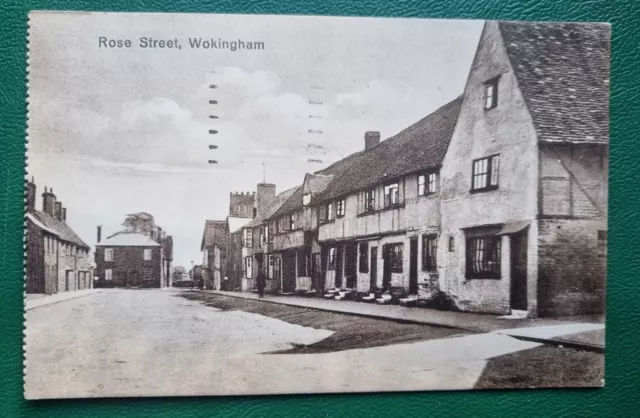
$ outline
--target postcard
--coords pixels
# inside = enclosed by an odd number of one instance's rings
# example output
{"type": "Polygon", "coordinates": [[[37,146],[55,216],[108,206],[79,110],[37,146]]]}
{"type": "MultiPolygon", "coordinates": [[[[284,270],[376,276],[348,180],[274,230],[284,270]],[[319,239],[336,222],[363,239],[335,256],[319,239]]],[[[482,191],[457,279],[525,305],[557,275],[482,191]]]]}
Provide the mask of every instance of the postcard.
{"type": "Polygon", "coordinates": [[[30,399],[113,397],[248,395],[570,387],[604,386],[604,349],[608,195],[610,26],[605,23],[575,23],[258,15],[44,12],[29,15],[27,169],[25,184],[25,398],[30,399]]]}

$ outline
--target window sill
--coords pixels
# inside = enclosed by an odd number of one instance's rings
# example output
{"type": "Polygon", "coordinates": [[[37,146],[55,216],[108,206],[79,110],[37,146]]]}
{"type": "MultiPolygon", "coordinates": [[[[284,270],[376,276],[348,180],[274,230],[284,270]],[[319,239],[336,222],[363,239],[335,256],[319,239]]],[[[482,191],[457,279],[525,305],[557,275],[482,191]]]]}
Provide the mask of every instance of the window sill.
{"type": "Polygon", "coordinates": [[[333,219],[331,220],[319,221],[319,225],[321,225],[330,224],[335,222],[335,219],[333,219]]]}
{"type": "Polygon", "coordinates": [[[498,272],[498,274],[493,273],[491,274],[486,274],[466,275],[465,279],[468,280],[487,280],[485,279],[494,280],[501,280],[501,276],[498,272]]]}
{"type": "Polygon", "coordinates": [[[470,192],[472,194],[482,193],[497,190],[499,189],[499,186],[489,186],[491,187],[487,187],[479,189],[471,189],[470,192]]]}
{"type": "Polygon", "coordinates": [[[405,203],[399,203],[397,204],[389,205],[389,206],[379,209],[363,212],[358,214],[357,217],[363,217],[375,214],[389,210],[397,209],[405,207],[405,203]]]}

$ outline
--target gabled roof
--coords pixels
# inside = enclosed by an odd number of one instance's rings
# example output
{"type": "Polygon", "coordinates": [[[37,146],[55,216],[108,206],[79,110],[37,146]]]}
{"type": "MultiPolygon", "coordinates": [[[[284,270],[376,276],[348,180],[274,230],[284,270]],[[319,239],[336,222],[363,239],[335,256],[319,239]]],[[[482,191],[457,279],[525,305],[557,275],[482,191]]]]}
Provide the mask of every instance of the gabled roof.
{"type": "Polygon", "coordinates": [[[201,244],[201,250],[214,244],[218,244],[223,245],[226,241],[226,237],[228,228],[228,224],[226,220],[222,221],[218,220],[206,220],[203,234],[203,238],[201,244]]]}
{"type": "Polygon", "coordinates": [[[152,247],[162,246],[161,244],[155,241],[145,234],[133,232],[119,232],[108,237],[95,246],[106,246],[110,247],[117,246],[129,246],[152,247]]]}
{"type": "Polygon", "coordinates": [[[319,172],[319,174],[333,174],[333,179],[325,190],[319,196],[319,200],[327,200],[370,187],[387,179],[397,178],[403,175],[415,172],[439,167],[449,144],[458,116],[462,99],[458,97],[396,135],[385,140],[372,148],[355,153],[319,172]]]}
{"type": "Polygon", "coordinates": [[[267,208],[260,214],[259,214],[247,224],[246,223],[245,227],[253,227],[258,226],[271,217],[272,217],[293,194],[299,187],[295,187],[284,191],[278,194],[267,208]]]}
{"type": "Polygon", "coordinates": [[[325,190],[330,183],[334,176],[334,174],[329,174],[307,173],[304,180],[303,187],[303,193],[309,193],[316,194],[320,193],[325,190]]]}
{"type": "Polygon", "coordinates": [[[301,185],[289,190],[293,190],[289,197],[283,203],[269,218],[278,217],[297,210],[303,208],[302,195],[302,185],[301,185]]]}
{"type": "Polygon", "coordinates": [[[543,142],[592,143],[609,143],[609,96],[610,26],[606,24],[498,22],[499,28],[503,38],[504,44],[520,88],[538,134],[539,140],[543,142]]]}
{"type": "Polygon", "coordinates": [[[55,233],[60,239],[88,249],[90,248],[75,232],[66,222],[61,221],[54,217],[42,211],[34,211],[28,215],[31,215],[41,223],[44,224],[49,231],[54,231],[55,233]]]}

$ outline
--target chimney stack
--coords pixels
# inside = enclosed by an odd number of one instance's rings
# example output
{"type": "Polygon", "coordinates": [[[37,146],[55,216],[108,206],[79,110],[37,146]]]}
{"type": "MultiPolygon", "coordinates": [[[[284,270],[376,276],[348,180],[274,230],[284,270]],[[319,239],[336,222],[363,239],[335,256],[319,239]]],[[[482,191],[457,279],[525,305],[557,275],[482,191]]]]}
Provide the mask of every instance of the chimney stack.
{"type": "Polygon", "coordinates": [[[56,196],[55,195],[52,188],[48,190],[45,185],[45,191],[42,196],[43,200],[43,211],[49,215],[55,217],[56,196]]]}
{"type": "Polygon", "coordinates": [[[62,208],[62,221],[66,223],[67,213],[67,208],[62,208]]]}
{"type": "Polygon", "coordinates": [[[102,227],[103,226],[99,225],[97,227],[97,243],[100,243],[101,239],[102,227]]]}
{"type": "Polygon", "coordinates": [[[55,206],[55,212],[54,214],[55,218],[61,221],[62,219],[62,204],[60,201],[56,201],[55,206]]]}
{"type": "Polygon", "coordinates": [[[368,131],[366,132],[365,133],[365,150],[368,150],[373,147],[379,144],[380,142],[380,132],[378,131],[368,131]]]}
{"type": "Polygon", "coordinates": [[[33,177],[32,177],[31,181],[27,181],[26,190],[27,212],[31,213],[35,211],[36,191],[36,186],[33,177]]]}

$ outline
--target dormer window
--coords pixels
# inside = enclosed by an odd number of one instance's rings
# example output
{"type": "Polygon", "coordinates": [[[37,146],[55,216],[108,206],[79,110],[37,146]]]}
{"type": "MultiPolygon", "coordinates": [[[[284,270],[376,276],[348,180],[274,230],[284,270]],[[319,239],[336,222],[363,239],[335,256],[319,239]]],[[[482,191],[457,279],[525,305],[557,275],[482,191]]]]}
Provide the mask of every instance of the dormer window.
{"type": "Polygon", "coordinates": [[[311,193],[308,193],[303,195],[303,205],[309,205],[311,200],[311,193]]]}
{"type": "Polygon", "coordinates": [[[484,92],[483,101],[485,110],[489,110],[497,107],[498,101],[498,85],[499,77],[495,77],[486,81],[484,84],[484,92]]]}

